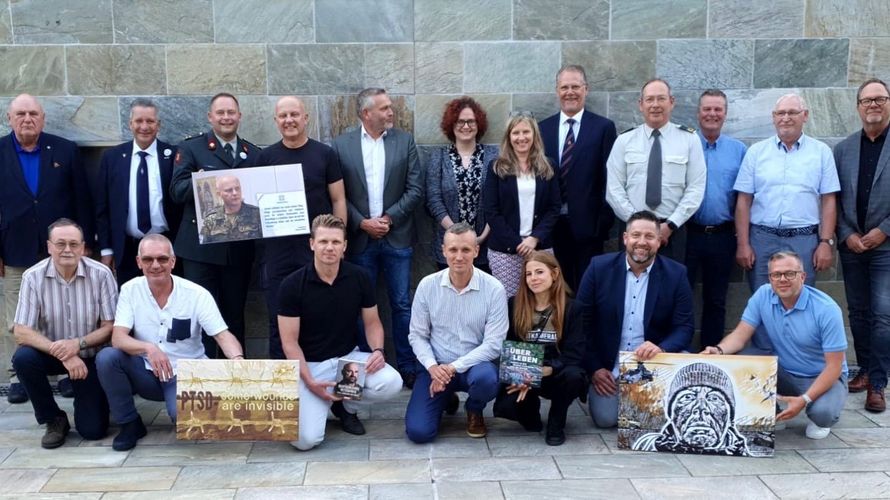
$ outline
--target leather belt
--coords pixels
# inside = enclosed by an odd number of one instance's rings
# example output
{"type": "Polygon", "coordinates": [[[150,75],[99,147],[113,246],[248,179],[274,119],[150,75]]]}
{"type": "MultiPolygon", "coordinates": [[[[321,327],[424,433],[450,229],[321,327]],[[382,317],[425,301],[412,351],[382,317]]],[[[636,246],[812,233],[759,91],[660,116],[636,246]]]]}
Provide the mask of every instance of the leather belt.
{"type": "Polygon", "coordinates": [[[803,235],[813,235],[818,233],[818,225],[814,225],[795,228],[776,228],[754,224],[752,226],[762,231],[782,237],[791,237],[803,235]]]}
{"type": "Polygon", "coordinates": [[[726,232],[735,231],[735,225],[733,221],[728,221],[717,225],[702,225],[690,222],[685,225],[689,231],[707,234],[710,234],[726,232]]]}

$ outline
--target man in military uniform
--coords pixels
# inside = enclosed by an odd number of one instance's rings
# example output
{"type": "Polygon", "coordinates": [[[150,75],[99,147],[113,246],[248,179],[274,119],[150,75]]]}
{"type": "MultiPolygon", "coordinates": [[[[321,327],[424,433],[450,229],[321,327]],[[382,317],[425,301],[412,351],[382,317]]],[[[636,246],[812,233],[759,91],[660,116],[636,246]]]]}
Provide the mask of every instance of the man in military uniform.
{"type": "Polygon", "coordinates": [[[643,85],[639,101],[639,107],[644,119],[644,124],[620,134],[607,160],[607,184],[606,199],[618,217],[626,222],[633,213],[644,210],[654,211],[660,222],[661,255],[673,257],[670,237],[698,210],[704,195],[707,171],[701,143],[693,128],[669,122],[675,101],[667,82],[654,78],[643,85]]]}
{"type": "Polygon", "coordinates": [[[216,190],[224,205],[213,208],[204,215],[203,226],[201,231],[202,243],[215,243],[258,238],[262,237],[260,212],[258,206],[243,203],[240,181],[236,176],[227,175],[216,178],[216,190]]]}
{"type": "MultiPolygon", "coordinates": [[[[214,298],[230,331],[244,344],[244,308],[254,254],[254,241],[238,241],[205,245],[199,243],[197,221],[191,176],[192,172],[251,167],[259,151],[257,147],[237,135],[241,115],[237,99],[231,94],[221,93],[211,98],[208,119],[212,130],[186,139],[179,146],[175,162],[170,196],[175,202],[184,204],[183,218],[174,246],[175,254],[183,260],[183,273],[185,278],[198,284],[210,291],[214,298]]],[[[214,340],[204,336],[205,349],[210,357],[215,357],[217,350],[214,340]]]]}

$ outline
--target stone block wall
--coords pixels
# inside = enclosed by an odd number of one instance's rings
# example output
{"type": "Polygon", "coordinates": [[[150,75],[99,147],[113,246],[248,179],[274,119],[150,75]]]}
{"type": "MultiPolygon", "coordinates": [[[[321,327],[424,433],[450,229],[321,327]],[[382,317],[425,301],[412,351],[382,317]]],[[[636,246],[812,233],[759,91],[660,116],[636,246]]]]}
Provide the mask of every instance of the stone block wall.
{"type": "MultiPolygon", "coordinates": [[[[0,107],[21,91],[41,96],[47,112],[47,130],[69,137],[85,146],[107,146],[130,138],[126,123],[128,104],[136,96],[152,96],[161,107],[162,139],[172,142],[207,128],[206,113],[209,96],[221,90],[236,93],[242,101],[242,136],[262,146],[278,140],[271,109],[278,94],[303,95],[311,114],[311,136],[327,142],[356,121],[353,95],[365,86],[383,86],[396,96],[399,126],[413,132],[424,149],[446,141],[437,128],[444,102],[465,93],[478,98],[487,109],[491,125],[484,142],[499,143],[509,112],[523,109],[543,118],[556,110],[554,75],[562,63],[584,64],[589,74],[589,108],[613,119],[621,131],[641,122],[636,100],[642,81],[657,76],[668,79],[678,100],[673,121],[695,125],[695,103],[702,88],[719,86],[729,94],[729,115],[724,132],[750,142],[773,134],[769,112],[777,97],[792,90],[803,94],[810,104],[811,117],[805,131],[832,144],[859,127],[854,105],[855,87],[868,76],[890,78],[890,13],[886,0],[510,0],[0,0],[0,107]]],[[[843,301],[839,272],[834,270],[821,274],[822,285],[843,301]]],[[[748,292],[741,281],[732,287],[732,324],[748,292]]],[[[418,254],[428,252],[431,230],[425,226],[418,254]]],[[[418,275],[432,268],[428,262],[419,259],[418,275]]],[[[9,132],[4,120],[0,133],[9,132]]]]}

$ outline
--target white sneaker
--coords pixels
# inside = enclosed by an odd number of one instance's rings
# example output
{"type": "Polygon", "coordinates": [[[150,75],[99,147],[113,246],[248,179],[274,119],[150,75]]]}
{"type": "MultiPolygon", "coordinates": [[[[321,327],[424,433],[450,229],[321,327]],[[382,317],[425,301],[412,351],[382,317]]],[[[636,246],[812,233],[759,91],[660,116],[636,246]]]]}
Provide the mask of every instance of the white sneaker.
{"type": "Polygon", "coordinates": [[[817,426],[814,422],[809,422],[806,429],[806,438],[817,440],[826,438],[830,434],[831,430],[830,428],[817,426]]]}

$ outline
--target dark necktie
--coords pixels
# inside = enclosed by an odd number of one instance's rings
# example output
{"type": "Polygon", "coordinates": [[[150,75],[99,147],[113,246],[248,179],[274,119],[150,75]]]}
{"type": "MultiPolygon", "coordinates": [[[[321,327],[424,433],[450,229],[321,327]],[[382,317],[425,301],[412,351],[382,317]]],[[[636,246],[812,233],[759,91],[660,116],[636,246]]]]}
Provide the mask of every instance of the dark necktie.
{"type": "Polygon", "coordinates": [[[573,153],[573,147],[575,143],[575,136],[573,130],[573,126],[576,122],[574,118],[570,118],[565,121],[568,125],[568,131],[566,135],[563,147],[563,151],[560,160],[560,183],[563,193],[565,193],[565,184],[569,167],[573,153]]]}
{"type": "Polygon", "coordinates": [[[147,234],[152,228],[149,203],[149,194],[148,167],[146,158],[148,153],[144,151],[139,151],[140,160],[137,172],[137,184],[136,188],[137,202],[137,222],[138,228],[143,234],[147,234]]]}
{"type": "Polygon", "coordinates": [[[233,161],[235,157],[234,155],[234,151],[232,145],[229,143],[225,143],[224,148],[225,152],[229,154],[232,157],[233,161]]]}
{"type": "Polygon", "coordinates": [[[654,209],[661,204],[662,198],[662,158],[660,140],[660,133],[658,129],[654,129],[652,133],[653,143],[649,154],[646,189],[646,205],[652,209],[654,209]]]}

